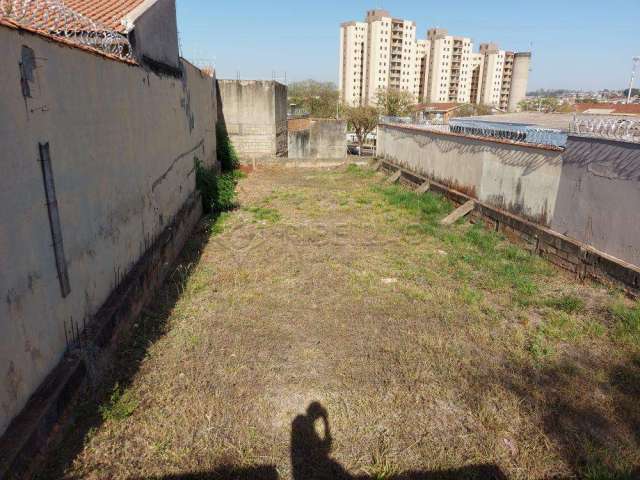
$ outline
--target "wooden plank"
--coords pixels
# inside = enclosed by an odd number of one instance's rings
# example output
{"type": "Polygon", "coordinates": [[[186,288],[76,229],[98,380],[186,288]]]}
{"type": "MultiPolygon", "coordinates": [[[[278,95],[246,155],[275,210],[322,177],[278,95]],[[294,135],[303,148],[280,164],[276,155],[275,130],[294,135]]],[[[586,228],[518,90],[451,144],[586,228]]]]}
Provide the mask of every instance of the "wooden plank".
{"type": "Polygon", "coordinates": [[[429,180],[427,180],[419,186],[416,190],[416,193],[420,195],[421,194],[426,193],[430,188],[431,184],[429,180]]]}
{"type": "Polygon", "coordinates": [[[386,183],[389,184],[393,184],[397,182],[400,178],[402,174],[402,172],[399,168],[391,177],[387,178],[386,183]]]}
{"type": "Polygon", "coordinates": [[[374,171],[378,171],[382,167],[383,161],[382,159],[381,159],[374,163],[372,167],[374,171]]]}
{"type": "Polygon", "coordinates": [[[447,226],[451,225],[461,218],[465,216],[475,209],[475,200],[470,200],[459,207],[451,213],[451,214],[441,221],[441,225],[447,226]]]}

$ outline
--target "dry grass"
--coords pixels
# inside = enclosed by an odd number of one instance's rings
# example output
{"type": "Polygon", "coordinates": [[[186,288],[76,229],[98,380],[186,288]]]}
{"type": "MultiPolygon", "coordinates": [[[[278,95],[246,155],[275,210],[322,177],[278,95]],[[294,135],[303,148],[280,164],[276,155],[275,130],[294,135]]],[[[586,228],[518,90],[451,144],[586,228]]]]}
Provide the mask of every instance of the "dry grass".
{"type": "Polygon", "coordinates": [[[343,169],[263,169],[239,182],[241,208],[210,224],[204,222],[179,267],[140,321],[122,351],[107,388],[84,405],[85,414],[50,460],[42,477],[89,478],[183,478],[187,472],[202,472],[187,478],[348,478],[347,472],[369,478],[484,478],[499,471],[509,478],[637,478],[640,461],[640,313],[617,293],[598,286],[581,284],[495,235],[463,221],[447,229],[437,223],[452,207],[432,193],[419,197],[398,186],[384,186],[382,177],[360,168],[343,169]],[[333,443],[319,441],[310,426],[323,412],[317,405],[300,417],[314,400],[327,410],[333,443]]]}

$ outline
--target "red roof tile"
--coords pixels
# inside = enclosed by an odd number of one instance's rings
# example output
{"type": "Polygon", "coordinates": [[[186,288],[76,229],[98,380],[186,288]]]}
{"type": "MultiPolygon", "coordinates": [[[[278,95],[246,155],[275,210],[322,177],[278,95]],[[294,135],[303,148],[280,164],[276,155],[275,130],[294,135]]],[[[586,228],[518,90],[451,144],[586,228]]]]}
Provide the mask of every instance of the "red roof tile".
{"type": "Polygon", "coordinates": [[[419,104],[414,107],[416,111],[444,111],[446,112],[452,110],[462,105],[457,103],[428,103],[426,104],[419,104]]]}
{"type": "Polygon", "coordinates": [[[121,22],[124,17],[146,0],[65,0],[65,5],[74,11],[108,26],[117,31],[124,31],[124,27],[121,22]]]}
{"type": "MultiPolygon", "coordinates": [[[[121,23],[124,17],[142,4],[146,0],[56,0],[68,9],[108,28],[121,33],[125,31],[125,26],[121,23]]],[[[60,29],[63,24],[65,30],[87,30],[87,25],[83,22],[74,25],[74,20],[60,12],[55,7],[56,2],[52,2],[52,7],[45,2],[38,2],[34,1],[26,4],[23,19],[14,19],[20,23],[34,28],[53,31],[60,29]]]]}
{"type": "Polygon", "coordinates": [[[588,110],[612,110],[612,113],[619,114],[623,114],[640,115],[640,104],[619,104],[597,103],[577,103],[575,106],[576,111],[580,113],[584,112],[588,110]]]}

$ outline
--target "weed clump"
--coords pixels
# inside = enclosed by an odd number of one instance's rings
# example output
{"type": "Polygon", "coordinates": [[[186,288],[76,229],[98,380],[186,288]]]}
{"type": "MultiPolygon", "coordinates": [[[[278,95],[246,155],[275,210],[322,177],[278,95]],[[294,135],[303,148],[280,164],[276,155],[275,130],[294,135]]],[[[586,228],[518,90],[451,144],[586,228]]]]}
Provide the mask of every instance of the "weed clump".
{"type": "Polygon", "coordinates": [[[216,145],[217,157],[220,162],[223,171],[227,172],[238,169],[240,165],[239,158],[235,149],[229,138],[228,133],[224,125],[219,122],[216,126],[216,145]]]}
{"type": "Polygon", "coordinates": [[[620,301],[610,306],[610,312],[616,321],[615,330],[618,337],[628,340],[640,345],[640,303],[636,303],[633,307],[629,307],[620,301]]]}
{"type": "Polygon", "coordinates": [[[196,187],[200,192],[202,197],[204,213],[208,214],[212,214],[216,215],[234,209],[237,205],[235,188],[238,181],[243,175],[240,171],[234,170],[217,174],[214,170],[205,168],[200,161],[196,159],[196,187]]]}
{"type": "Polygon", "coordinates": [[[559,298],[548,299],[545,303],[545,305],[551,308],[567,313],[578,313],[583,311],[585,307],[585,301],[573,295],[564,295],[559,298]]]}
{"type": "Polygon", "coordinates": [[[121,421],[132,415],[137,408],[139,403],[130,390],[123,390],[117,382],[107,403],[98,408],[104,421],[112,420],[115,421],[121,421]]]}

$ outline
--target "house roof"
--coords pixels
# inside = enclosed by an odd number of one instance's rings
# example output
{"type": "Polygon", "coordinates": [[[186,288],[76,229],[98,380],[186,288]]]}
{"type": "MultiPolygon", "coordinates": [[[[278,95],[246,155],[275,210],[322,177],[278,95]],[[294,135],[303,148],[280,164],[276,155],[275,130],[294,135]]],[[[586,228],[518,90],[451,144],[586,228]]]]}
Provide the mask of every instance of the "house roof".
{"type": "Polygon", "coordinates": [[[636,115],[640,115],[640,104],[620,104],[598,103],[577,103],[575,106],[576,111],[580,113],[593,114],[617,114],[636,115]]]}
{"type": "MultiPolygon", "coordinates": [[[[114,31],[126,34],[127,28],[123,20],[130,14],[144,3],[153,3],[152,0],[63,0],[57,0],[63,8],[54,8],[43,2],[27,2],[23,18],[29,26],[38,29],[52,31],[60,29],[61,24],[65,26],[65,30],[87,30],[87,25],[82,22],[74,22],[73,18],[64,14],[66,9],[81,15],[114,31]]],[[[25,22],[17,19],[20,24],[25,22]]]]}
{"type": "Polygon", "coordinates": [[[454,103],[429,103],[425,104],[419,104],[414,107],[416,111],[423,111],[444,112],[448,112],[458,108],[462,104],[454,103]]]}
{"type": "Polygon", "coordinates": [[[65,5],[72,10],[100,23],[104,24],[114,30],[122,32],[126,29],[121,20],[147,0],[65,0],[65,5]]]}

